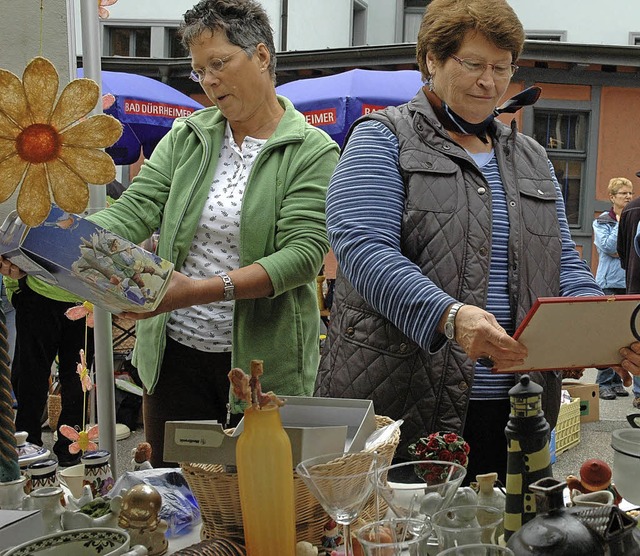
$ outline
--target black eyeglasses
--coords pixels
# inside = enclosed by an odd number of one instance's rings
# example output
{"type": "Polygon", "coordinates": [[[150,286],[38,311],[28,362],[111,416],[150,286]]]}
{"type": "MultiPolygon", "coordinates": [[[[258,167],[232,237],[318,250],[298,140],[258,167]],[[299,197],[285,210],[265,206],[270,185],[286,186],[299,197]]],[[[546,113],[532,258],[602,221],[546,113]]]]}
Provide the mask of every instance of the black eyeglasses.
{"type": "Polygon", "coordinates": [[[214,74],[222,71],[226,62],[234,55],[244,50],[245,49],[240,49],[222,58],[212,58],[207,63],[206,68],[202,69],[192,70],[189,77],[194,81],[200,83],[204,81],[207,72],[214,74]]]}
{"type": "Polygon", "coordinates": [[[485,72],[488,67],[492,68],[493,75],[498,78],[510,78],[514,75],[518,68],[517,64],[493,64],[486,62],[472,59],[460,58],[451,54],[451,58],[458,62],[467,73],[476,77],[480,77],[485,72]]]}

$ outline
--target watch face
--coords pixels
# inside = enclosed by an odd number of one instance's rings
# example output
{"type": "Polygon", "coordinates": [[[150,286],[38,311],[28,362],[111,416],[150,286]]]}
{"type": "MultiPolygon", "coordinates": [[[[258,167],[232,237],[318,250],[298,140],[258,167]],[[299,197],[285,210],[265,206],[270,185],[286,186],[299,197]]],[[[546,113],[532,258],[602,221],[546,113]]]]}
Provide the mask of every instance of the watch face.
{"type": "Polygon", "coordinates": [[[453,323],[449,322],[446,322],[444,328],[444,333],[446,337],[450,340],[454,339],[455,332],[453,323]]]}

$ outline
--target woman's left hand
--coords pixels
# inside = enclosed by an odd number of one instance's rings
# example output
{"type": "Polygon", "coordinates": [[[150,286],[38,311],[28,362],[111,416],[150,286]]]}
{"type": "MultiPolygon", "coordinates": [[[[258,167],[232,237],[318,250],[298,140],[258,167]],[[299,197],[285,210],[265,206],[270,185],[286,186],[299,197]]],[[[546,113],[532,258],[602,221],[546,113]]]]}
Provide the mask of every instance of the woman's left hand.
{"type": "Polygon", "coordinates": [[[629,346],[621,348],[620,353],[623,358],[620,366],[614,367],[616,371],[622,378],[625,386],[631,386],[633,376],[640,376],[640,342],[634,342],[629,346]]]}

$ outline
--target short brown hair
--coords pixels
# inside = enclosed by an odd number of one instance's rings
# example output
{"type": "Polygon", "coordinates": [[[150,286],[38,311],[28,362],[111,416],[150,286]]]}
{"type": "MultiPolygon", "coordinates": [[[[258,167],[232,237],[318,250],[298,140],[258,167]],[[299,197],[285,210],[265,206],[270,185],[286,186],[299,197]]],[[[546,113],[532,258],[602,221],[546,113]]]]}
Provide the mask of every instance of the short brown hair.
{"type": "Polygon", "coordinates": [[[419,68],[425,81],[429,76],[426,60],[427,51],[431,53],[440,64],[458,51],[467,31],[474,30],[481,33],[498,47],[512,52],[512,62],[515,63],[521,53],[524,46],[525,35],[522,23],[506,0],[432,0],[425,11],[418,34],[416,52],[416,56],[419,68]]]}
{"type": "Polygon", "coordinates": [[[609,181],[608,187],[608,191],[609,195],[616,195],[622,187],[629,187],[633,192],[633,186],[632,182],[628,179],[623,177],[619,177],[613,178],[609,181]]]}

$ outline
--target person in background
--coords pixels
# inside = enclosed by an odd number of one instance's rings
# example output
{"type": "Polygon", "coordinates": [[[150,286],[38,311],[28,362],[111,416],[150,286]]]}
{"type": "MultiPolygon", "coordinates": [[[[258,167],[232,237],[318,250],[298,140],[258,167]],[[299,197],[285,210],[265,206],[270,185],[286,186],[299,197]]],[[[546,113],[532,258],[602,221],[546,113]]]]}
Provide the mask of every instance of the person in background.
{"type": "Polygon", "coordinates": [[[53,451],[61,467],[77,464],[80,460],[79,456],[70,454],[68,449],[71,441],[59,432],[60,425],[68,425],[79,430],[83,425],[84,395],[80,379],[77,373],[77,365],[80,361],[80,349],[85,350],[87,365],[90,369],[93,356],[93,329],[85,326],[85,319],[73,321],[65,316],[66,310],[83,301],[76,296],[31,276],[23,277],[18,280],[5,276],[3,280],[7,291],[8,298],[15,310],[15,346],[11,369],[11,381],[17,404],[15,423],[16,430],[28,432],[27,441],[42,447],[42,417],[46,408],[53,365],[57,357],[57,374],[60,385],[61,412],[58,420],[58,434],[53,446],[53,451]]]}
{"type": "MultiPolygon", "coordinates": [[[[599,257],[599,261],[596,273],[596,281],[606,295],[623,295],[626,291],[625,272],[621,264],[617,249],[619,220],[624,208],[631,200],[633,193],[633,184],[626,178],[618,177],[610,180],[607,188],[612,205],[611,209],[602,213],[593,221],[594,241],[599,257]]],[[[612,400],[619,396],[624,397],[629,395],[622,382],[622,377],[611,368],[598,369],[596,382],[599,386],[599,395],[601,399],[612,400]]]]}
{"type": "MultiPolygon", "coordinates": [[[[634,241],[640,220],[640,196],[628,202],[623,209],[619,219],[617,241],[617,251],[622,269],[625,271],[626,294],[640,294],[640,259],[634,247],[634,241]]],[[[634,408],[640,409],[640,377],[634,377],[632,390],[634,398],[632,404],[634,408]]],[[[635,175],[640,178],[640,171],[635,175]]]]}
{"type": "MultiPolygon", "coordinates": [[[[507,90],[526,37],[521,23],[506,0],[432,0],[424,14],[417,40],[417,63],[427,84],[406,104],[369,114],[355,124],[330,183],[327,198],[327,223],[330,241],[339,265],[328,333],[317,377],[315,395],[372,399],[377,413],[404,420],[396,459],[409,459],[407,446],[434,431],[460,432],[470,444],[468,482],[480,473],[495,472],[505,482],[507,453],[505,430],[510,410],[508,392],[518,378],[509,373],[493,374],[491,368],[506,368],[523,363],[528,355],[525,346],[510,337],[538,297],[603,295],[587,265],[581,260],[569,233],[563,199],[549,159],[541,144],[494,119],[495,109],[507,90]]],[[[560,405],[561,373],[551,371],[530,374],[544,389],[541,404],[551,428],[555,427],[560,405]]],[[[622,350],[624,372],[640,373],[640,342],[622,350]]]]}
{"type": "MultiPolygon", "coordinates": [[[[166,420],[215,420],[224,424],[231,420],[228,412],[241,412],[242,406],[229,396],[228,372],[233,366],[248,370],[252,359],[264,359],[263,388],[284,395],[311,395],[317,370],[320,319],[316,291],[316,277],[328,250],[325,222],[326,187],[337,162],[339,147],[324,132],[310,125],[286,98],[275,95],[276,52],[266,10],[255,0],[202,0],[186,13],[180,31],[183,44],[191,52],[192,74],[214,105],[177,120],[117,202],[88,219],[138,244],[159,230],[157,254],[176,264],[170,285],[158,309],[152,313],[122,315],[137,320],[133,362],[144,385],[143,417],[146,440],[152,445],[152,467],[164,467],[164,429],[166,420]]],[[[19,276],[18,268],[3,260],[1,272],[19,276]]]]}

